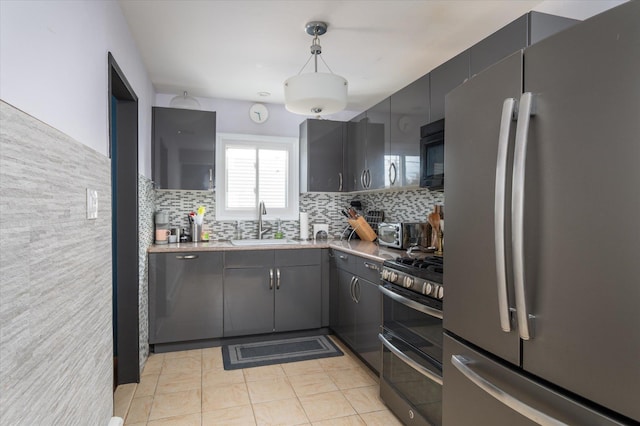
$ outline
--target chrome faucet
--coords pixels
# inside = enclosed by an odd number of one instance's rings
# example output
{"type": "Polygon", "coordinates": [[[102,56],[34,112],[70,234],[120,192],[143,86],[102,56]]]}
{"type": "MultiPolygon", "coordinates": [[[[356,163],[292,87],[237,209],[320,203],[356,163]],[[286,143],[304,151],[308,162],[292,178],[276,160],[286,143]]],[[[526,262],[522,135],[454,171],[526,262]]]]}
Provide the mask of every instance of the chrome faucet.
{"type": "Polygon", "coordinates": [[[266,215],[267,213],[264,202],[260,200],[259,205],[258,212],[259,216],[258,223],[258,239],[262,239],[264,234],[272,229],[271,227],[265,228],[263,230],[263,215],[266,215]]]}

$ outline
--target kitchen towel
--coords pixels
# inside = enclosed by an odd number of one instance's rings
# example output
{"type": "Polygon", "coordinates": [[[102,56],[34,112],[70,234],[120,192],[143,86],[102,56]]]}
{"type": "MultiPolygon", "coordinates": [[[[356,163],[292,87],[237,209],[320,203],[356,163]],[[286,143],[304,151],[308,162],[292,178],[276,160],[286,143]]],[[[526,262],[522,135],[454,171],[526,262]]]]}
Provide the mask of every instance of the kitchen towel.
{"type": "Polygon", "coordinates": [[[306,212],[300,212],[300,239],[303,240],[307,240],[308,238],[309,228],[308,213],[306,212]]]}

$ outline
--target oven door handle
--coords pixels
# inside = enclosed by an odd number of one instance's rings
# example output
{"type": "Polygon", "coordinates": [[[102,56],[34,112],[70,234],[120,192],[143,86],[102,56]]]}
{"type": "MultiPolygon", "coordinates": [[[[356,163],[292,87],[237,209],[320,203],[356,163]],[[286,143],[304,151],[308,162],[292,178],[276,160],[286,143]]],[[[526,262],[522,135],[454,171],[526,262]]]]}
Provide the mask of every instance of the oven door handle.
{"type": "Polygon", "coordinates": [[[395,355],[402,361],[410,367],[431,380],[440,385],[444,384],[441,376],[434,372],[426,368],[403,353],[398,349],[387,339],[381,334],[377,334],[379,339],[385,347],[395,355]]]}
{"type": "Polygon", "coordinates": [[[394,292],[388,289],[383,286],[378,286],[379,290],[385,295],[398,302],[410,308],[436,318],[442,319],[443,317],[442,311],[438,310],[406,298],[401,295],[394,292]]]}

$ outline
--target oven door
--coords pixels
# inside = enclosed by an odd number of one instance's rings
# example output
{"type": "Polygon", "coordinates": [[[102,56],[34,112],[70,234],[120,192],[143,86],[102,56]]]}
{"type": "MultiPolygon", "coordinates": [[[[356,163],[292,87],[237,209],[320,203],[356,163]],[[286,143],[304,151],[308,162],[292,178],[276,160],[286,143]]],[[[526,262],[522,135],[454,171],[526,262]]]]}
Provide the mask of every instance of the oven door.
{"type": "Polygon", "coordinates": [[[383,346],[383,359],[381,375],[381,397],[401,421],[408,425],[426,425],[437,426],[441,425],[442,409],[442,346],[443,336],[441,311],[432,307],[419,295],[405,290],[386,282],[380,289],[383,294],[383,328],[379,338],[383,346]]]}

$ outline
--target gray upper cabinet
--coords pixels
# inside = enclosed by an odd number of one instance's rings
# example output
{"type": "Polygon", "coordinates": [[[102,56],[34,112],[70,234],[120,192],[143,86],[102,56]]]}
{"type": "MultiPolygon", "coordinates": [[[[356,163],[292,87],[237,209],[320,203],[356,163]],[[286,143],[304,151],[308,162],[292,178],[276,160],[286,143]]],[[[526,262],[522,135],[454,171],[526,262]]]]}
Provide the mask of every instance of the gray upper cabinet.
{"type": "Polygon", "coordinates": [[[215,164],[216,112],[158,107],[153,107],[152,179],[158,189],[209,190],[214,189],[215,164]]]}
{"type": "Polygon", "coordinates": [[[367,112],[366,151],[366,160],[367,168],[366,177],[367,189],[377,189],[384,188],[388,179],[385,154],[390,138],[390,98],[387,98],[370,108],[367,112]]]}
{"type": "Polygon", "coordinates": [[[347,150],[348,164],[349,190],[355,191],[369,189],[378,189],[384,187],[384,161],[385,145],[388,140],[389,124],[389,102],[388,98],[375,106],[352,119],[347,125],[347,135],[348,145],[347,150]]]}
{"type": "Polygon", "coordinates": [[[346,179],[346,151],[347,123],[328,120],[306,119],[300,126],[300,192],[339,192],[347,190],[346,179]]]}
{"type": "Polygon", "coordinates": [[[537,12],[529,12],[484,39],[470,48],[470,76],[475,75],[518,50],[531,45],[547,37],[565,29],[579,22],[573,19],[537,12]]]}
{"type": "Polygon", "coordinates": [[[386,168],[385,187],[395,187],[418,186],[420,178],[420,127],[429,122],[429,100],[430,86],[429,73],[390,96],[390,139],[386,149],[385,164],[386,168]]]}
{"type": "Polygon", "coordinates": [[[211,252],[188,253],[155,253],[149,255],[149,343],[154,344],[183,342],[195,340],[223,337],[223,283],[222,279],[223,261],[223,254],[211,252]]]}
{"type": "Polygon", "coordinates": [[[429,122],[431,122],[444,118],[445,114],[445,95],[450,91],[461,84],[469,78],[470,54],[468,49],[431,71],[430,76],[430,113],[429,122]]]}
{"type": "Polygon", "coordinates": [[[224,337],[318,328],[321,327],[322,315],[321,250],[313,249],[301,250],[277,250],[231,251],[225,253],[224,284],[224,337]]]}

